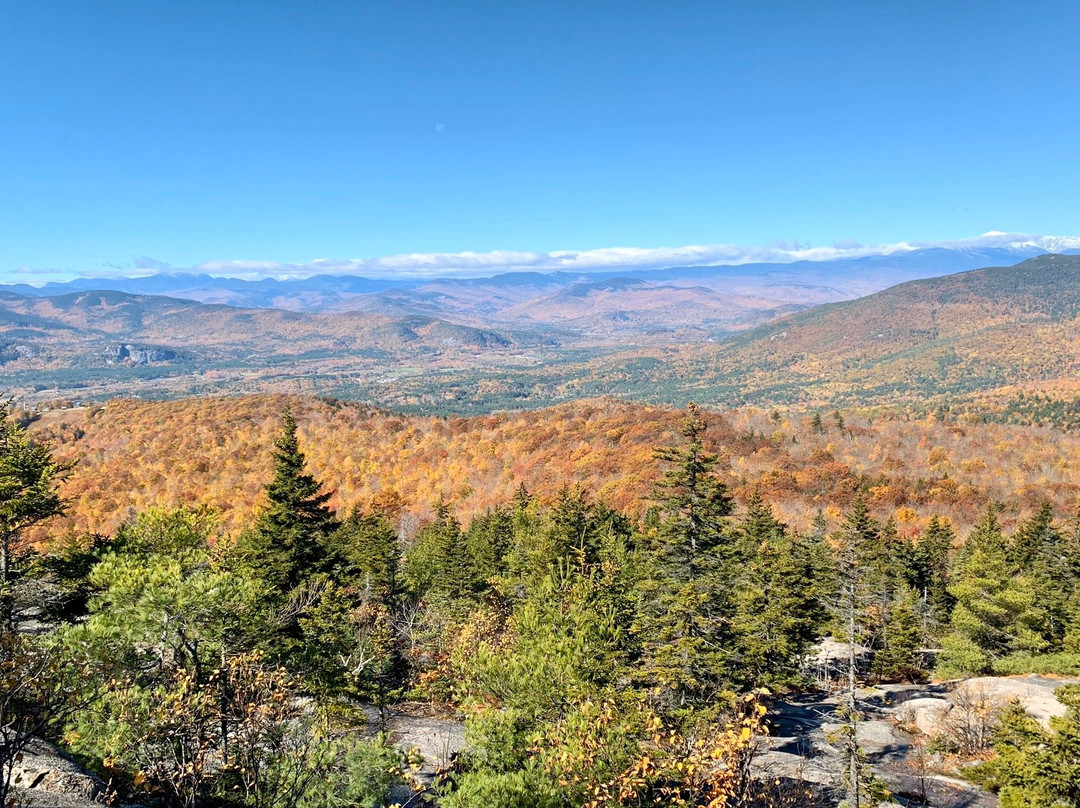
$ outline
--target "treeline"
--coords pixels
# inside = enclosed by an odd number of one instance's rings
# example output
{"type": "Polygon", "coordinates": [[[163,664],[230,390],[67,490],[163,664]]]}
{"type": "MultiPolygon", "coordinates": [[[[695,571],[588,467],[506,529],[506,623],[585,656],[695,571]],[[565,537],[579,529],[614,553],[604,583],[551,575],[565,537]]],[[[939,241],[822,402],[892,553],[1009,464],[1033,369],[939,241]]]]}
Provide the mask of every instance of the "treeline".
{"type": "Polygon", "coordinates": [[[273,472],[255,517],[234,540],[221,533],[209,508],[150,509],[134,516],[111,536],[57,543],[40,555],[19,539],[62,508],[56,492],[66,469],[8,419],[0,443],[0,514],[3,542],[0,688],[5,694],[4,774],[30,735],[44,734],[60,742],[109,778],[118,794],[175,805],[332,806],[388,804],[409,763],[384,740],[364,740],[355,729],[366,703],[382,710],[409,699],[465,715],[469,745],[427,797],[451,808],[682,805],[802,805],[829,798],[801,784],[755,780],[748,764],[769,698],[759,691],[808,687],[807,660],[816,641],[829,633],[865,650],[868,677],[884,681],[924,677],[935,659],[943,675],[1080,666],[1080,529],[1057,525],[1048,505],[1006,537],[992,508],[959,550],[949,522],[935,518],[921,533],[901,532],[857,497],[833,532],[821,514],[805,532],[788,528],[759,494],[740,509],[717,473],[719,458],[707,449],[705,415],[691,405],[673,445],[655,450],[664,472],[648,502],[631,517],[572,485],[543,501],[521,486],[513,500],[460,523],[449,502],[437,501],[433,518],[409,536],[395,528],[401,501],[383,497],[341,515],[307,467],[292,412],[286,411],[273,456],[273,472]],[[49,631],[27,631],[30,617],[49,631]]]}

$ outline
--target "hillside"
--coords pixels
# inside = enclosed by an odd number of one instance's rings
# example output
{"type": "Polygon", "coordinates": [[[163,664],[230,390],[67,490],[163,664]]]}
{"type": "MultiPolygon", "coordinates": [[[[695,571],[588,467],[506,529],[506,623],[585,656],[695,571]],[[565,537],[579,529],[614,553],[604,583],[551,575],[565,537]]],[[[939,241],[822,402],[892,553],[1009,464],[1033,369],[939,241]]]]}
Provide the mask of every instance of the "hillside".
{"type": "Polygon", "coordinates": [[[396,317],[421,316],[483,329],[514,330],[525,326],[573,348],[647,348],[718,339],[813,305],[853,299],[911,279],[938,276],[997,263],[1011,263],[1041,252],[1041,247],[958,249],[933,248],[897,250],[888,254],[830,260],[648,268],[622,266],[585,268],[578,271],[509,271],[487,277],[410,278],[413,267],[397,266],[402,275],[393,279],[323,274],[284,280],[224,278],[197,272],[166,272],[140,277],[83,278],[36,287],[23,284],[0,287],[0,291],[32,297],[66,297],[83,292],[113,291],[142,296],[158,296],[251,309],[271,309],[312,313],[365,311],[396,317]]]}
{"type": "Polygon", "coordinates": [[[1035,387],[1071,378],[1080,364],[1080,347],[1075,338],[1080,310],[1080,256],[1042,256],[1011,267],[988,268],[944,277],[909,282],[853,302],[825,306],[792,316],[733,339],[715,351],[686,351],[679,367],[707,385],[740,393],[750,400],[778,399],[840,402],[898,400],[910,396],[983,393],[1006,387],[1035,387]]]}
{"type": "MultiPolygon", "coordinates": [[[[784,403],[848,405],[908,402],[1029,391],[1071,391],[1080,362],[1080,256],[1045,255],[1008,267],[987,268],[943,277],[911,281],[854,301],[824,305],[786,317],[716,344],[685,345],[661,350],[633,351],[580,364],[478,378],[466,372],[441,377],[442,397],[452,396],[461,408],[489,406],[522,390],[545,390],[541,403],[583,395],[616,395],[654,403],[679,403],[691,398],[719,406],[784,403]]],[[[381,401],[393,405],[426,400],[423,380],[402,379],[394,394],[383,389],[381,401]]]]}
{"type": "Polygon", "coordinates": [[[248,309],[116,292],[88,292],[37,298],[0,292],[0,359],[10,376],[9,389],[26,403],[69,397],[87,401],[125,394],[159,398],[211,393],[302,392],[363,401],[412,412],[458,414],[542,406],[603,395],[679,407],[690,399],[715,406],[794,404],[808,406],[916,403],[921,406],[993,396],[1009,400],[1019,392],[1073,393],[1080,364],[1080,256],[1044,255],[1019,264],[911,281],[857,300],[818,306],[720,340],[713,335],[727,328],[780,316],[786,309],[774,301],[722,293],[703,286],[675,286],[628,276],[574,283],[535,273],[498,281],[502,297],[491,298],[486,281],[441,281],[410,301],[391,290],[370,297],[371,311],[305,313],[271,309],[248,309]],[[167,357],[166,361],[135,369],[131,358],[107,364],[128,343],[128,357],[167,357]],[[424,300],[431,310],[452,311],[448,319],[411,311],[424,300]],[[491,306],[483,318],[465,315],[481,304],[491,306]],[[629,328],[637,337],[619,338],[629,328]]]}
{"type": "Polygon", "coordinates": [[[0,320],[0,339],[18,339],[29,344],[29,349],[63,356],[77,354],[80,348],[92,347],[104,341],[135,340],[193,350],[206,356],[258,353],[267,355],[296,354],[316,350],[368,350],[399,351],[405,348],[459,346],[484,347],[510,345],[509,339],[496,333],[419,316],[402,318],[362,312],[316,315],[266,309],[248,310],[222,305],[208,305],[160,296],[134,295],[112,291],[90,291],[46,298],[34,298],[9,294],[0,295],[0,307],[7,321],[0,320]]]}
{"type": "Polygon", "coordinates": [[[712,355],[699,351],[687,357],[688,366],[708,379],[739,379],[753,396],[838,401],[902,399],[906,397],[990,392],[1005,387],[1036,387],[1071,378],[1080,363],[1080,345],[1075,338],[1080,310],[1080,256],[1042,256],[1011,267],[988,268],[945,277],[909,282],[859,300],[802,313],[736,338],[712,355]]]}
{"type": "MultiPolygon", "coordinates": [[[[71,528],[107,534],[132,510],[157,505],[206,503],[220,510],[229,529],[239,527],[259,505],[271,468],[271,448],[285,403],[293,405],[312,470],[334,494],[332,505],[348,509],[377,499],[400,502],[413,527],[442,495],[465,517],[510,500],[521,482],[543,498],[552,498],[563,485],[579,485],[618,509],[639,510],[661,473],[652,449],[676,442],[680,411],[606,400],[583,401],[539,411],[451,419],[395,415],[365,406],[306,398],[257,396],[156,402],[115,400],[102,407],[44,412],[30,427],[36,436],[58,444],[58,457],[79,462],[64,489],[71,528]]],[[[764,412],[752,409],[712,415],[707,445],[721,456],[721,474],[743,502],[758,489],[791,525],[805,529],[820,508],[833,518],[860,492],[883,518],[895,517],[903,530],[922,524],[934,514],[947,515],[962,526],[975,521],[989,499],[1007,500],[1026,511],[1048,497],[1063,515],[1073,514],[1080,491],[1080,472],[1070,460],[1080,452],[1080,438],[1045,428],[933,420],[911,421],[899,414],[881,414],[872,421],[848,416],[842,425],[829,415],[818,430],[806,414],[764,412]]]]}
{"type": "Polygon", "coordinates": [[[197,393],[271,389],[308,390],[320,379],[349,377],[376,380],[396,371],[425,372],[432,367],[453,368],[475,363],[498,364],[492,357],[551,342],[546,337],[449,322],[424,315],[357,312],[311,314],[272,309],[248,309],[112,291],[87,291],[52,297],[32,297],[0,292],[0,365],[5,375],[4,391],[23,401],[72,397],[102,399],[120,394],[161,398],[197,393]]]}

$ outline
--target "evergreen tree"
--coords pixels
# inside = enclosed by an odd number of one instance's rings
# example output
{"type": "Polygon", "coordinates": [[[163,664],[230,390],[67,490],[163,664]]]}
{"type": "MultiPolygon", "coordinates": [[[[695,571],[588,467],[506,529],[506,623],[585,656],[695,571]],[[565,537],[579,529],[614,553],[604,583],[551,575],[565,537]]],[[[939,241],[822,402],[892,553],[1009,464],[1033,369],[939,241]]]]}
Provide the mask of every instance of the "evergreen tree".
{"type": "Polygon", "coordinates": [[[1077,584],[1074,572],[1076,548],[1053,523],[1053,512],[1049,502],[1044,502],[1034,516],[1020,525],[1011,543],[1012,559],[1018,573],[1030,580],[1035,600],[1035,609],[1039,616],[1039,632],[1048,645],[1048,650],[1055,651],[1061,649],[1071,621],[1069,605],[1077,584]]]}
{"type": "Polygon", "coordinates": [[[873,659],[872,672],[879,677],[886,680],[909,679],[918,674],[917,652],[922,643],[923,629],[918,610],[918,601],[916,593],[908,587],[902,587],[895,596],[882,623],[881,638],[873,659]]]}
{"type": "Polygon", "coordinates": [[[790,534],[786,526],[775,518],[770,507],[754,491],[739,529],[739,576],[734,588],[735,615],[732,622],[736,633],[733,668],[743,685],[751,686],[789,680],[797,675],[798,663],[808,648],[817,638],[825,616],[820,595],[819,571],[810,545],[800,536],[790,534]]]}
{"type": "Polygon", "coordinates": [[[889,601],[893,582],[888,581],[888,551],[884,545],[881,526],[873,517],[864,501],[857,499],[845,517],[840,529],[832,537],[835,553],[835,588],[834,615],[837,633],[861,644],[873,643],[882,610],[871,610],[871,605],[889,601]]]}
{"type": "Polygon", "coordinates": [[[1066,623],[1063,644],[1064,650],[1074,653],[1080,653],[1080,586],[1075,586],[1066,604],[1066,623]]]}
{"type": "Polygon", "coordinates": [[[1060,571],[1060,581],[1062,586],[1068,590],[1068,595],[1065,608],[1065,627],[1063,642],[1065,650],[1076,652],[1080,651],[1080,510],[1061,532],[1062,539],[1061,552],[1057,566],[1060,571]]]}
{"type": "Polygon", "coordinates": [[[398,598],[402,585],[399,567],[401,554],[397,534],[385,515],[377,512],[367,513],[356,507],[334,534],[331,543],[337,566],[336,577],[349,582],[360,590],[371,593],[373,597],[388,605],[398,598]]]}
{"type": "Polygon", "coordinates": [[[474,591],[471,566],[464,544],[462,531],[459,523],[453,515],[447,502],[441,498],[436,505],[434,520],[422,527],[406,556],[405,574],[411,589],[418,598],[427,598],[445,603],[459,600],[474,591]]]}
{"type": "Polygon", "coordinates": [[[283,414],[283,431],[275,441],[273,478],[265,488],[267,503],[253,526],[242,535],[237,550],[237,560],[253,574],[263,579],[278,592],[284,594],[293,590],[308,577],[321,569],[326,558],[325,541],[337,526],[333,514],[326,505],[332,494],[320,492],[321,484],[305,471],[305,457],[299,448],[296,422],[290,408],[286,407],[283,414]]]}
{"type": "Polygon", "coordinates": [[[923,642],[932,642],[940,633],[941,629],[948,621],[954,602],[952,595],[948,592],[950,569],[950,552],[956,538],[950,523],[935,516],[929,522],[913,548],[907,577],[908,584],[915,592],[922,621],[923,642]]]}
{"type": "Polygon", "coordinates": [[[597,552],[598,542],[595,525],[592,521],[592,504],[588,502],[582,488],[564,485],[559,491],[550,514],[549,539],[551,562],[574,557],[584,559],[595,560],[597,552]]]}
{"type": "Polygon", "coordinates": [[[763,500],[759,492],[756,488],[750,496],[736,532],[736,549],[740,559],[750,559],[760,552],[761,548],[770,545],[785,544],[788,534],[787,526],[776,518],[770,505],[763,500]]]}
{"type": "Polygon", "coordinates": [[[899,536],[894,519],[890,519],[877,527],[876,539],[868,537],[861,543],[861,560],[868,590],[867,612],[864,618],[864,627],[869,644],[875,651],[884,645],[883,634],[890,609],[904,584],[905,574],[910,565],[910,558],[913,548],[912,544],[899,536]]]}
{"type": "Polygon", "coordinates": [[[695,403],[690,403],[680,431],[687,440],[683,446],[657,449],[654,456],[668,464],[654,496],[667,516],[661,527],[663,539],[660,552],[663,563],[673,572],[693,581],[702,571],[713,571],[719,558],[731,559],[731,543],[724,519],[732,512],[734,505],[725,485],[713,473],[719,457],[704,450],[703,439],[707,426],[702,413],[695,403]]]}
{"type": "Polygon", "coordinates": [[[405,661],[394,627],[394,603],[386,600],[375,590],[340,585],[331,580],[325,580],[320,590],[320,598],[298,619],[302,635],[302,648],[294,655],[297,667],[312,694],[322,699],[333,700],[345,696],[373,701],[380,709],[385,708],[405,676],[405,661]]]}
{"type": "Polygon", "coordinates": [[[591,502],[586,492],[579,486],[562,486],[551,507],[541,512],[531,500],[519,500],[512,519],[513,531],[510,550],[505,555],[508,575],[516,585],[532,591],[543,585],[552,568],[569,564],[573,566],[594,565],[601,561],[607,547],[626,542],[632,532],[627,519],[601,502],[591,502]]]}
{"type": "Polygon", "coordinates": [[[943,674],[954,675],[989,672],[994,660],[1012,651],[1040,651],[1047,645],[1039,634],[1041,619],[1035,608],[1034,592],[1027,578],[1013,574],[1009,560],[1009,544],[1003,535],[995,507],[991,506],[981,521],[976,525],[957,559],[949,591],[956,600],[950,623],[952,628],[943,640],[939,668],[943,674]]]}
{"type": "Polygon", "coordinates": [[[859,498],[852,506],[834,540],[836,547],[836,594],[834,618],[837,631],[846,638],[848,646],[847,680],[840,712],[846,722],[839,734],[842,739],[847,766],[846,786],[848,806],[858,808],[865,793],[867,779],[863,755],[858,742],[858,723],[861,719],[856,697],[859,672],[857,648],[864,642],[871,642],[870,631],[873,624],[867,605],[878,590],[874,574],[881,556],[881,529],[864,502],[859,498]]]}
{"type": "Polygon", "coordinates": [[[513,509],[508,506],[489,510],[473,519],[470,523],[464,538],[465,546],[474,583],[478,589],[487,590],[490,582],[503,577],[507,571],[507,556],[513,544],[515,536],[515,517],[513,509]]]}
{"type": "Polygon", "coordinates": [[[62,502],[56,489],[69,467],[54,460],[50,449],[30,440],[24,429],[10,417],[10,404],[5,404],[0,413],[0,640],[10,635],[14,628],[15,590],[22,571],[20,563],[27,548],[21,545],[21,539],[30,528],[62,512],[62,502]]]}
{"type": "Polygon", "coordinates": [[[659,449],[655,456],[669,464],[655,494],[663,512],[649,560],[650,574],[642,584],[642,609],[641,630],[646,676],[659,687],[670,705],[682,707],[709,699],[721,689],[730,674],[733,606],[734,550],[726,519],[732,510],[732,501],[724,485],[713,473],[718,457],[704,450],[705,419],[697,406],[690,404],[681,431],[687,442],[683,446],[659,449]]]}
{"type": "Polygon", "coordinates": [[[393,623],[401,612],[402,577],[399,568],[400,552],[396,532],[383,512],[366,513],[356,508],[332,536],[333,562],[332,575],[320,576],[317,602],[299,619],[304,651],[299,655],[299,666],[309,687],[320,697],[358,696],[373,701],[382,709],[404,679],[406,665],[393,623]]]}
{"type": "Polygon", "coordinates": [[[1053,523],[1054,517],[1052,504],[1044,500],[1034,515],[1020,524],[1013,536],[1008,549],[1009,562],[1015,571],[1026,574],[1032,570],[1036,559],[1041,555],[1046,545],[1056,546],[1061,544],[1061,536],[1053,523]]]}

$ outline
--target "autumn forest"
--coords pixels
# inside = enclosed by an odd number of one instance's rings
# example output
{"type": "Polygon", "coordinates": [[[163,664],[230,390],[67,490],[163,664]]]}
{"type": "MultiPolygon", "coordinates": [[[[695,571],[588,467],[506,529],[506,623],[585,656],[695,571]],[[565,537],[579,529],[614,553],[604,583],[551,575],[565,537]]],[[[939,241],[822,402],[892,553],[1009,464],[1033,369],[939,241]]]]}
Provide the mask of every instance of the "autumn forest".
{"type": "MultiPolygon", "coordinates": [[[[441,805],[463,807],[813,805],[888,799],[894,784],[861,747],[862,687],[1026,673],[1066,677],[1080,673],[1080,528],[1074,435],[1042,423],[994,423],[965,412],[738,410],[715,414],[692,405],[680,411],[597,398],[545,410],[460,418],[405,416],[338,400],[261,396],[10,410],[4,424],[3,679],[9,795],[27,794],[19,761],[30,744],[47,738],[88,768],[103,798],[177,805],[326,806],[441,805]],[[761,769],[762,745],[797,699],[822,687],[821,675],[842,685],[832,743],[844,768],[833,782],[761,769]],[[463,727],[463,742],[434,762],[394,733],[403,720],[463,727]],[[850,652],[835,671],[819,662],[822,637],[850,652]]],[[[1018,806],[1072,787],[1054,769],[1066,764],[1080,704],[1067,686],[1059,696],[1070,712],[1050,731],[1030,722],[1021,706],[1000,705],[979,743],[945,734],[934,740],[941,767],[1018,806]]]]}

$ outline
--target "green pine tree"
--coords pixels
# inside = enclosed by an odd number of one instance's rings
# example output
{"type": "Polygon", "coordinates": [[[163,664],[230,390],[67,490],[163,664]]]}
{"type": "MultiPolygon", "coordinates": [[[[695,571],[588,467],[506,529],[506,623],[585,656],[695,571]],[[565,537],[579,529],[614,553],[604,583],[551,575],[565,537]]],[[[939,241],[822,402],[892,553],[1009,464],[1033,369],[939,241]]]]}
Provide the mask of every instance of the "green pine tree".
{"type": "Polygon", "coordinates": [[[62,512],[62,502],[56,489],[70,467],[55,461],[49,448],[30,440],[23,427],[12,419],[8,403],[0,411],[0,640],[10,635],[14,629],[15,591],[20,577],[26,548],[20,540],[30,528],[62,512]]]}
{"type": "Polygon", "coordinates": [[[858,725],[862,718],[857,701],[857,684],[860,674],[857,646],[881,640],[881,614],[871,607],[887,595],[891,583],[882,579],[892,552],[886,545],[881,525],[874,519],[864,501],[857,498],[839,530],[832,538],[835,546],[834,631],[846,639],[848,647],[846,681],[839,712],[845,724],[836,734],[837,741],[841,743],[846,763],[846,804],[852,808],[858,808],[865,800],[869,802],[877,781],[868,769],[858,739],[858,725]]]}
{"type": "Polygon", "coordinates": [[[471,567],[464,543],[461,527],[445,500],[441,499],[436,503],[434,520],[422,527],[406,556],[405,575],[412,592],[419,598],[426,598],[445,604],[459,601],[474,591],[474,584],[471,567]]]}
{"type": "Polygon", "coordinates": [[[1041,619],[1035,607],[1035,596],[1029,580],[1014,573],[1009,560],[1009,543],[1003,535],[995,507],[991,506],[981,521],[976,525],[956,561],[949,591],[956,600],[950,622],[951,626],[942,643],[942,653],[938,661],[939,672],[945,675],[989,673],[994,661],[1013,651],[1043,651],[1047,644],[1040,634],[1041,619]]]}
{"type": "Polygon", "coordinates": [[[713,473],[719,458],[703,449],[706,423],[698,406],[690,404],[681,431],[686,440],[683,446],[658,449],[655,455],[668,465],[656,492],[662,515],[649,556],[649,574],[641,584],[642,603],[641,634],[646,677],[660,689],[668,705],[683,707],[710,699],[726,685],[731,673],[731,643],[733,636],[734,541],[726,521],[734,506],[725,486],[713,473]]]}
{"type": "Polygon", "coordinates": [[[1078,585],[1074,573],[1076,546],[1054,525],[1051,504],[1045,501],[1033,517],[1021,524],[1013,538],[1012,547],[1013,560],[1018,572],[1030,580],[1041,625],[1038,630],[1047,643],[1049,651],[1062,650],[1071,622],[1069,604],[1078,585]]]}
{"type": "Polygon", "coordinates": [[[368,513],[357,508],[353,510],[335,533],[330,543],[335,557],[335,578],[350,582],[353,586],[386,604],[393,603],[399,597],[402,586],[400,567],[401,552],[397,534],[387,517],[380,512],[368,513]]]}
{"type": "Polygon", "coordinates": [[[507,556],[514,542],[515,526],[514,510],[510,507],[502,507],[489,510],[473,519],[468,526],[464,539],[472,577],[477,589],[483,591],[488,589],[492,582],[503,578],[507,571],[507,556]]]}
{"type": "Polygon", "coordinates": [[[922,617],[924,644],[934,642],[948,621],[954,604],[954,599],[948,590],[950,575],[950,555],[955,536],[950,523],[935,516],[931,519],[912,550],[907,578],[908,584],[916,593],[919,603],[919,612],[922,617]]]}
{"type": "Polygon", "coordinates": [[[1042,554],[1044,546],[1060,544],[1061,537],[1054,524],[1053,508],[1050,502],[1044,500],[1034,515],[1020,524],[1013,536],[1008,549],[1009,562],[1015,570],[1026,574],[1030,572],[1037,558],[1042,554]]]}
{"type": "Polygon", "coordinates": [[[919,675],[917,653],[922,644],[923,629],[918,610],[918,599],[915,591],[903,586],[895,596],[882,623],[882,627],[879,648],[874,655],[871,671],[882,680],[913,679],[919,675]]]}
{"type": "Polygon", "coordinates": [[[303,641],[296,665],[314,695],[331,699],[344,695],[369,699],[381,708],[385,706],[404,680],[406,666],[402,649],[393,622],[402,612],[402,576],[399,569],[400,553],[397,535],[385,514],[380,512],[365,513],[357,507],[334,533],[330,544],[333,549],[331,573],[317,578],[319,597],[299,621],[303,641]]]}
{"type": "Polygon", "coordinates": [[[811,545],[798,534],[791,535],[786,526],[775,518],[769,505],[755,492],[751,498],[739,529],[739,574],[734,586],[735,615],[732,622],[736,633],[734,646],[736,676],[746,687],[789,681],[797,677],[799,661],[818,636],[825,619],[819,571],[811,545]]]}
{"type": "Polygon", "coordinates": [[[267,502],[253,526],[244,532],[238,543],[236,558],[240,564],[283,595],[293,590],[311,575],[321,570],[327,557],[326,540],[337,526],[334,515],[326,505],[332,494],[321,492],[321,484],[305,471],[305,458],[299,447],[296,421],[290,408],[286,407],[283,414],[283,431],[275,441],[273,478],[265,488],[267,502]]]}
{"type": "Polygon", "coordinates": [[[885,604],[889,603],[897,581],[890,578],[890,550],[881,525],[873,517],[866,503],[858,498],[847,513],[839,530],[831,538],[835,548],[834,591],[834,629],[838,636],[843,636],[859,644],[872,645],[878,635],[885,604]]]}

